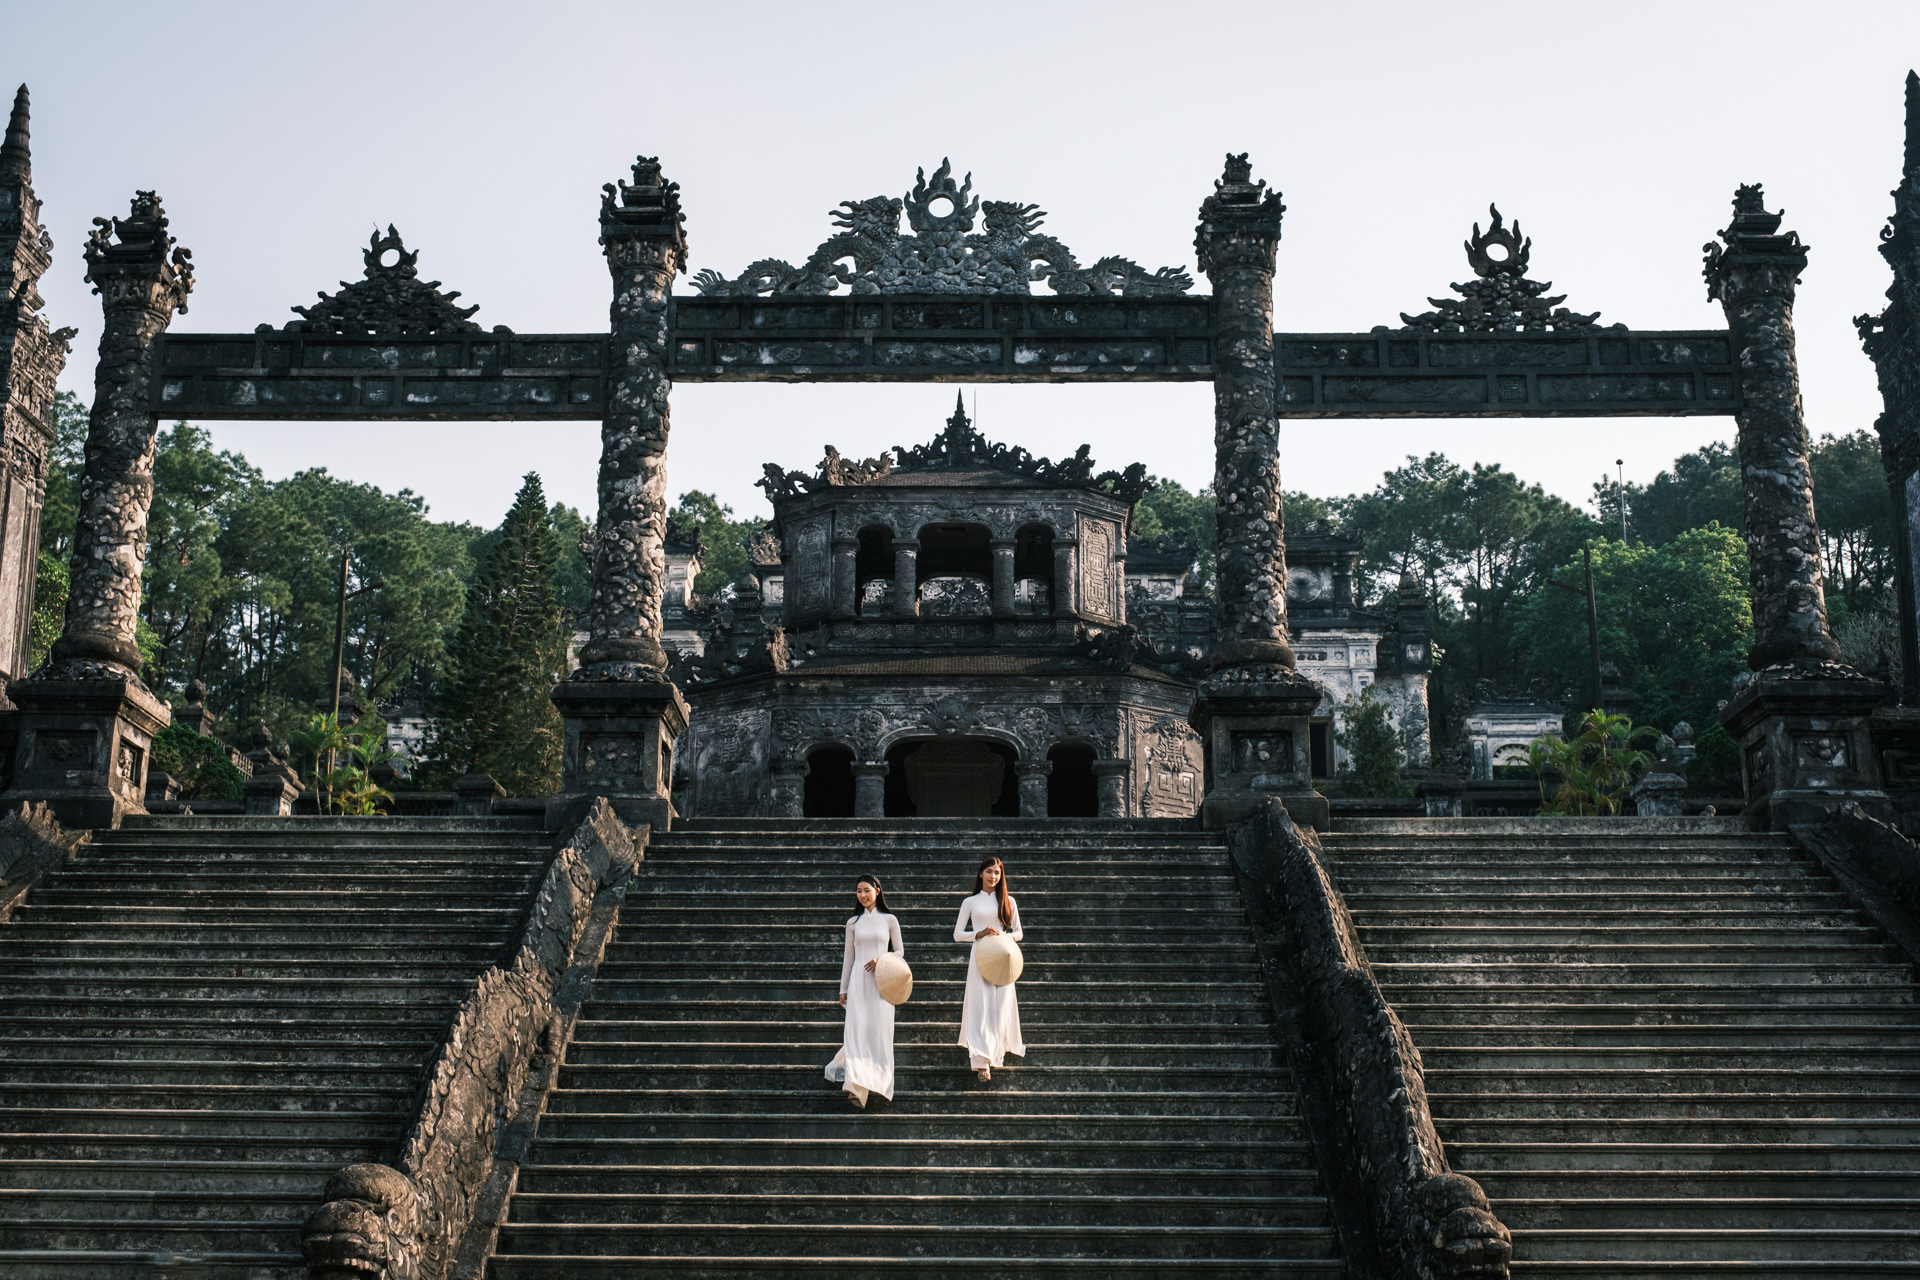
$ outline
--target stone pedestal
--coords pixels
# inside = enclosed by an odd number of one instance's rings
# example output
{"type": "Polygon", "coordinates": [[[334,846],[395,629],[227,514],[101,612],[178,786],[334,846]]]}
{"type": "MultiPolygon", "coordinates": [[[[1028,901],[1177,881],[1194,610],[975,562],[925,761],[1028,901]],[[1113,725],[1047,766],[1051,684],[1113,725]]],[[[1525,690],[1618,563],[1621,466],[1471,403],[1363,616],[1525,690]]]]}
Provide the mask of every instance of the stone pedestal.
{"type": "Polygon", "coordinates": [[[855,786],[855,816],[861,818],[880,818],[885,816],[885,785],[890,766],[884,761],[856,762],[853,767],[855,786]]]}
{"type": "Polygon", "coordinates": [[[1284,666],[1236,667],[1215,673],[1202,681],[1189,719],[1202,741],[1207,783],[1202,817],[1209,829],[1220,829],[1250,817],[1268,797],[1280,798],[1296,825],[1328,829],[1329,802],[1312,789],[1309,734],[1310,717],[1322,697],[1317,684],[1284,666]]]}
{"type": "Polygon", "coordinates": [[[6,806],[38,801],[47,803],[63,825],[72,828],[114,828],[127,813],[144,814],[147,765],[153,736],[171,723],[168,707],[138,683],[124,675],[92,678],[27,680],[14,683],[8,692],[20,708],[20,738],[12,788],[4,796],[6,806]]]}
{"type": "Polygon", "coordinates": [[[1858,802],[1872,817],[1889,818],[1892,807],[1881,783],[1879,764],[1870,733],[1870,720],[1886,688],[1837,663],[1782,664],[1759,671],[1722,711],[1722,723],[1740,744],[1746,816],[1768,829],[1783,830],[1794,824],[1821,821],[1849,802],[1858,802]]]}
{"type": "Polygon", "coordinates": [[[769,804],[769,816],[783,818],[799,818],[804,816],[805,802],[805,780],[810,770],[809,764],[802,758],[784,756],[775,760],[771,767],[771,782],[769,804]]]}
{"type": "MultiPolygon", "coordinates": [[[[468,774],[458,779],[455,784],[454,815],[462,817],[488,817],[492,814],[496,801],[505,797],[505,790],[488,774],[468,774]]],[[[342,714],[344,719],[345,707],[343,702],[342,714]]]]}
{"type": "Polygon", "coordinates": [[[1878,757],[1882,788],[1887,792],[1897,817],[1895,824],[1910,836],[1920,833],[1920,706],[1880,707],[1869,720],[1869,733],[1878,757]]]}
{"type": "Polygon", "coordinates": [[[1634,785],[1631,794],[1634,815],[1640,817],[1684,817],[1684,800],[1687,784],[1684,777],[1657,767],[1653,772],[1646,774],[1634,785]]]}
{"type": "Polygon", "coordinates": [[[1131,766],[1131,761],[1115,758],[1102,758],[1092,761],[1092,770],[1095,780],[1098,817],[1104,818],[1119,818],[1125,816],[1125,780],[1131,766]]]}
{"type": "Polygon", "coordinates": [[[1021,761],[1016,763],[1015,770],[1018,780],[1018,806],[1020,816],[1024,818],[1049,816],[1048,781],[1054,767],[1051,761],[1021,761]]]}
{"type": "Polygon", "coordinates": [[[1414,795],[1422,802],[1424,816],[1431,818],[1462,817],[1462,798],[1466,788],[1466,781],[1457,774],[1443,770],[1430,771],[1416,786],[1414,795]]]}
{"type": "Polygon", "coordinates": [[[302,789],[292,770],[277,762],[262,767],[256,760],[255,771],[242,786],[244,812],[251,816],[290,816],[302,789]]]}
{"type": "Polygon", "coordinates": [[[674,744],[687,727],[688,707],[677,689],[666,681],[570,680],[555,686],[551,697],[565,720],[561,792],[547,803],[546,827],[554,832],[581,822],[594,797],[605,796],[622,820],[631,825],[648,824],[658,831],[668,830],[675,813],[671,798],[674,744]]]}

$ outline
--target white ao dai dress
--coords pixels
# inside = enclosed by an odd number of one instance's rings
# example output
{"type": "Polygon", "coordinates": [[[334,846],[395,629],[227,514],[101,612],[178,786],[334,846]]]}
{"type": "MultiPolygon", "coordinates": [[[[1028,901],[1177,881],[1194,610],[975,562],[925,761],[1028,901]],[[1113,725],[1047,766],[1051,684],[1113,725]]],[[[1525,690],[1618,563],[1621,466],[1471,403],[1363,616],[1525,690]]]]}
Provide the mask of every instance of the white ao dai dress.
{"type": "MultiPolygon", "coordinates": [[[[958,1043],[969,1050],[971,1068],[1003,1067],[1006,1053],[1025,1056],[1014,983],[1000,988],[984,980],[970,951],[959,1039],[958,1043]]],[[[1011,927],[1004,927],[999,918],[997,896],[984,890],[963,900],[954,935],[957,942],[975,943],[979,929],[995,928],[1018,943],[1024,937],[1016,901],[1009,897],[1011,927]]]]}
{"type": "Polygon", "coordinates": [[[897,917],[870,908],[847,920],[840,993],[846,996],[843,1047],[824,1071],[827,1079],[839,1084],[863,1106],[870,1091],[891,1100],[893,1093],[894,1061],[894,1007],[880,996],[873,973],[867,971],[865,965],[885,953],[889,946],[905,955],[897,917]]]}

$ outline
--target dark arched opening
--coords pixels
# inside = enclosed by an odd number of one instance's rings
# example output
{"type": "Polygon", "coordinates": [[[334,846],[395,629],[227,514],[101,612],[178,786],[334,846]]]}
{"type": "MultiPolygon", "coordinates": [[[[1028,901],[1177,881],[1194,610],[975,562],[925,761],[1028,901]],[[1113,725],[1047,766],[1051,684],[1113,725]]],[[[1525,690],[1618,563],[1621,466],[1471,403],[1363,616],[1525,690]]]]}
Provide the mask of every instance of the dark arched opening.
{"type": "Polygon", "coordinates": [[[1014,575],[1016,582],[1016,607],[1023,612],[1047,613],[1051,611],[1054,574],[1053,533],[1049,526],[1028,523],[1016,532],[1014,552],[1014,575]]]}
{"type": "Polygon", "coordinates": [[[807,758],[809,769],[804,782],[803,815],[809,818],[846,818],[855,816],[855,786],[853,772],[853,751],[842,746],[823,746],[812,751],[807,758]]]}
{"type": "Polygon", "coordinates": [[[854,598],[857,612],[864,614],[869,612],[866,602],[868,583],[878,580],[891,581],[894,571],[893,533],[885,526],[869,526],[858,531],[855,560],[855,587],[854,598]]]}
{"type": "Polygon", "coordinates": [[[990,583],[992,575],[992,558],[989,529],[977,524],[928,524],[919,533],[918,575],[922,581],[942,576],[963,576],[990,583]]]}
{"type": "Polygon", "coordinates": [[[1016,755],[1011,747],[996,741],[968,738],[936,738],[895,743],[888,751],[884,814],[889,817],[973,817],[1018,815],[1018,792],[1013,765],[1016,755]]]}
{"type": "Polygon", "coordinates": [[[1051,748],[1048,757],[1053,767],[1048,779],[1048,815],[1052,817],[1098,817],[1098,796],[1092,767],[1095,756],[1093,749],[1085,745],[1063,744],[1051,748]]]}

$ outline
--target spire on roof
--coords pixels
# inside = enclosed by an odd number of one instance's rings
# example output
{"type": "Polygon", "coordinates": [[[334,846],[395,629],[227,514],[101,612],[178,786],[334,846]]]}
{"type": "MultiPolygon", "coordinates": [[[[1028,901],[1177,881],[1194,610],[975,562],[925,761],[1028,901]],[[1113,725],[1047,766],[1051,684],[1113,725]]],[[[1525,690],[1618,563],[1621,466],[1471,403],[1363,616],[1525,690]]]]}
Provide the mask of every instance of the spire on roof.
{"type": "Polygon", "coordinates": [[[29,133],[29,88],[23,83],[17,91],[3,141],[0,145],[0,174],[26,179],[30,176],[29,133]]]}

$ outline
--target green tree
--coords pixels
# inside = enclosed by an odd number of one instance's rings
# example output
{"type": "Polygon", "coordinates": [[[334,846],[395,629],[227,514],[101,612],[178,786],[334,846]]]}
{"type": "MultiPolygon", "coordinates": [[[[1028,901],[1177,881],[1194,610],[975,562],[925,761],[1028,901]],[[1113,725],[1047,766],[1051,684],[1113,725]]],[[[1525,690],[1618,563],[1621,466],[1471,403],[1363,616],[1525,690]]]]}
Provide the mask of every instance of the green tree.
{"type": "MultiPolygon", "coordinates": [[[[1630,537],[1658,545],[1669,543],[1683,532],[1716,523],[1732,531],[1745,528],[1740,463],[1730,443],[1716,441],[1675,459],[1672,469],[1659,473],[1647,487],[1629,483],[1625,489],[1630,537]]],[[[1604,477],[1594,485],[1594,499],[1602,530],[1618,531],[1620,488],[1613,477],[1604,477]]]]}
{"type": "Polygon", "coordinates": [[[563,675],[571,628],[554,583],[563,548],[537,474],[529,472],[486,560],[466,593],[464,612],[450,648],[447,677],[442,681],[429,776],[444,782],[468,772],[489,774],[512,794],[548,795],[558,787],[562,725],[550,698],[551,685],[563,675]]]}
{"type": "Polygon", "coordinates": [[[1654,766],[1654,756],[1646,749],[1659,741],[1659,732],[1651,727],[1635,728],[1631,719],[1623,715],[1611,715],[1596,709],[1583,716],[1579,733],[1570,739],[1540,738],[1529,744],[1528,766],[1538,780],[1543,801],[1539,812],[1544,815],[1575,816],[1620,815],[1635,782],[1654,766]]]}
{"type": "Polygon", "coordinates": [[[64,560],[70,556],[78,509],[78,491],[84,463],[84,449],[89,423],[89,409],[73,392],[61,391],[56,393],[52,414],[54,437],[48,446],[46,487],[40,521],[41,550],[64,560]]]}
{"type": "Polygon", "coordinates": [[[244,777],[231,760],[224,745],[182,724],[173,724],[156,735],[152,742],[151,766],[169,774],[179,783],[181,798],[187,800],[210,799],[232,800],[241,798],[244,777]]]}
{"type": "Polygon", "coordinates": [[[66,559],[42,549],[38,556],[33,610],[30,627],[29,671],[36,670],[46,661],[53,644],[63,632],[65,608],[70,589],[69,567],[66,559]]]}
{"type": "Polygon", "coordinates": [[[696,593],[712,595],[738,579],[752,567],[746,545],[754,535],[767,529],[769,523],[759,518],[736,520],[730,507],[720,503],[714,495],[701,491],[690,491],[681,495],[675,509],[669,513],[667,535],[670,541],[699,544],[703,547],[702,570],[693,584],[696,593]]]}
{"type": "Polygon", "coordinates": [[[1820,529],[1827,596],[1844,602],[1850,614],[1882,610],[1886,596],[1895,582],[1894,517],[1890,491],[1877,437],[1869,431],[1861,430],[1843,436],[1823,435],[1812,447],[1810,458],[1817,520],[1820,529]]]}
{"type": "Polygon", "coordinates": [[[1197,566],[1193,588],[1198,593],[1210,593],[1214,583],[1214,553],[1216,529],[1216,505],[1212,491],[1205,487],[1193,493],[1174,481],[1149,476],[1152,487],[1134,509],[1131,533],[1134,537],[1153,538],[1170,535],[1190,542],[1198,549],[1197,566]]]}
{"type": "Polygon", "coordinates": [[[187,655],[197,654],[216,618],[224,613],[229,585],[217,546],[227,509],[261,484],[260,473],[237,454],[214,450],[207,432],[182,421],[158,436],[154,461],[154,496],[148,520],[148,552],[144,566],[141,616],[153,632],[155,652],[149,663],[148,679],[158,684],[182,673],[187,655]]]}
{"type": "MultiPolygon", "coordinates": [[[[1744,668],[1752,639],[1745,545],[1739,534],[1713,523],[1705,528],[1684,531],[1665,546],[1596,541],[1593,560],[1602,660],[1615,664],[1636,696],[1635,708],[1641,722],[1665,727],[1683,719],[1699,726],[1715,722],[1715,704],[1730,695],[1732,677],[1744,668]]],[[[1529,653],[1528,674],[1558,686],[1571,684],[1585,697],[1578,674],[1590,663],[1585,600],[1582,595],[1545,588],[1533,593],[1520,608],[1519,626],[1529,653]]],[[[1582,583],[1582,560],[1575,554],[1563,562],[1557,577],[1572,586],[1582,583]]]]}
{"type": "Polygon", "coordinates": [[[1340,708],[1339,723],[1334,732],[1335,742],[1348,753],[1351,763],[1345,773],[1351,779],[1353,794],[1373,797],[1403,795],[1408,789],[1402,774],[1406,758],[1400,736],[1391,723],[1386,702],[1370,684],[1358,698],[1350,700],[1340,708]]]}

